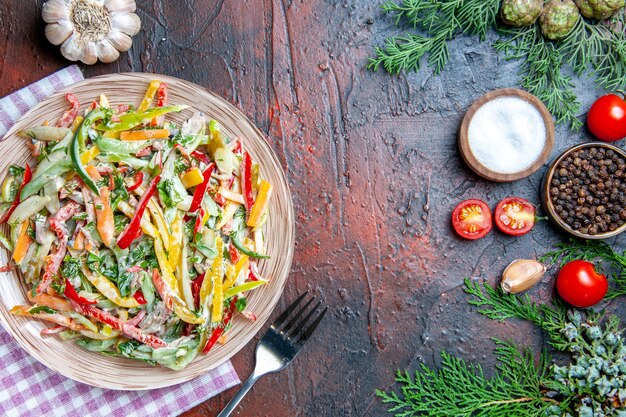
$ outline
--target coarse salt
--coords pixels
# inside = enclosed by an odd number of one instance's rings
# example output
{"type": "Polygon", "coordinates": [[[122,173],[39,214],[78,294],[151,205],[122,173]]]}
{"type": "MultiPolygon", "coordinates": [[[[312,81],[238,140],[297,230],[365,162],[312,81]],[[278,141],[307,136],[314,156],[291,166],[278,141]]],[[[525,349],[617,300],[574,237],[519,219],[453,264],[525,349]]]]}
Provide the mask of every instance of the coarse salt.
{"type": "Polygon", "coordinates": [[[523,99],[515,96],[505,96],[488,101],[477,110],[470,122],[468,132],[468,141],[471,152],[479,163],[491,171],[504,174],[511,174],[518,173],[532,166],[541,154],[546,142],[546,125],[539,110],[534,105],[523,99]]]}

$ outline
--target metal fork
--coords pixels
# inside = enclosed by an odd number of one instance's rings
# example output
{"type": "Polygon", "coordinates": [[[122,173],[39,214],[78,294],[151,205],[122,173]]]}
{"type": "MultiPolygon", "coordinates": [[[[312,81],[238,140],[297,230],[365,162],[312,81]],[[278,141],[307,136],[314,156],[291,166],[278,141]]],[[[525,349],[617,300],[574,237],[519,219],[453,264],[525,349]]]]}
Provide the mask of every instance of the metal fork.
{"type": "Polygon", "coordinates": [[[320,300],[300,321],[300,317],[304,314],[315,299],[314,295],[299,311],[294,312],[307,295],[308,291],[298,297],[278,318],[270,327],[257,345],[256,352],[256,365],[253,372],[234,397],[216,417],[228,417],[259,378],[266,374],[281,371],[295,358],[305,343],[311,336],[327,312],[328,307],[324,307],[308,327],[307,325],[322,304],[320,300]]]}

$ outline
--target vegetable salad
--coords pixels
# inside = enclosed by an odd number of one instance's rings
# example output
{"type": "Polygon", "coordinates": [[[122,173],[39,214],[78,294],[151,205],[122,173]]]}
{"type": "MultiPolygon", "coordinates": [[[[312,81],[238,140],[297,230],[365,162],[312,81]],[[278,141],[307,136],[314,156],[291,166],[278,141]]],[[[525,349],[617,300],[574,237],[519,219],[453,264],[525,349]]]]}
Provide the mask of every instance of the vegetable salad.
{"type": "Polygon", "coordinates": [[[179,127],[166,117],[187,107],[167,104],[167,84],[152,80],[140,105],[110,105],[106,95],[83,107],[71,93],[66,96],[70,106],[54,125],[46,124],[21,132],[37,160],[36,166],[11,166],[1,189],[0,223],[8,225],[7,236],[0,235],[0,242],[11,252],[11,261],[2,270],[20,269],[23,281],[29,286],[28,300],[33,304],[15,306],[10,313],[40,319],[53,324],[41,334],[57,334],[64,340],[71,339],[88,350],[141,360],[177,370],[183,368],[200,352],[205,353],[226,340],[226,332],[236,314],[255,321],[255,315],[246,309],[246,294],[268,282],[257,272],[257,261],[265,256],[263,229],[273,185],[261,178],[259,169],[240,138],[227,139],[217,122],[197,113],[179,127]]]}

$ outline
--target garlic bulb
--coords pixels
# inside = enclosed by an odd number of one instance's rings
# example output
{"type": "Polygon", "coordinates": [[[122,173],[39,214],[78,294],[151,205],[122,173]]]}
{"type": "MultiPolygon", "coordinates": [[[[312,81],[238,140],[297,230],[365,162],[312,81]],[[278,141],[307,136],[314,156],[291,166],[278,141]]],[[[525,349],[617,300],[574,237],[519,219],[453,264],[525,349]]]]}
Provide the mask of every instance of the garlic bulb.
{"type": "Polygon", "coordinates": [[[98,59],[103,62],[108,63],[115,61],[119,56],[119,52],[127,51],[132,45],[131,36],[137,34],[141,26],[140,18],[135,14],[136,4],[134,0],[49,0],[43,6],[42,16],[47,25],[45,31],[47,39],[54,45],[61,45],[61,51],[64,57],[73,61],[81,61],[86,64],[95,64],[98,59]]]}
{"type": "Polygon", "coordinates": [[[518,259],[510,263],[504,271],[502,276],[501,287],[504,292],[515,294],[526,290],[535,285],[546,272],[546,267],[540,262],[533,260],[518,259]]]}

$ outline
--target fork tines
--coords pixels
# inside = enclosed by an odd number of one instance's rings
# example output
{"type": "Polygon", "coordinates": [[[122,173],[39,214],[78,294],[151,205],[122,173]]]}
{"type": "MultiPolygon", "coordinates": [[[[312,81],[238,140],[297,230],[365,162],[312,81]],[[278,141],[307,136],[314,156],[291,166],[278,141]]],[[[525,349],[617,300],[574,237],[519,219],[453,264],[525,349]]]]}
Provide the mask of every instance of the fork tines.
{"type": "Polygon", "coordinates": [[[300,318],[309,308],[316,298],[315,296],[311,297],[305,305],[296,312],[295,311],[308,294],[308,291],[305,291],[284,311],[272,325],[271,328],[278,332],[293,343],[302,343],[310,338],[328,310],[327,306],[320,310],[322,302],[318,301],[300,321],[300,318]],[[317,312],[318,313],[316,317],[309,326],[309,322],[317,312]]]}

